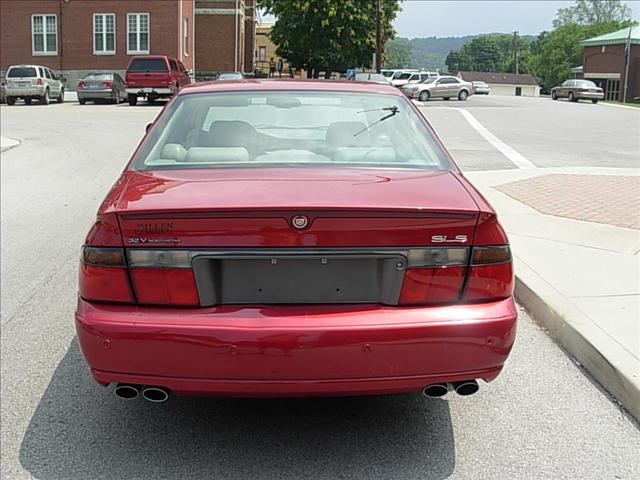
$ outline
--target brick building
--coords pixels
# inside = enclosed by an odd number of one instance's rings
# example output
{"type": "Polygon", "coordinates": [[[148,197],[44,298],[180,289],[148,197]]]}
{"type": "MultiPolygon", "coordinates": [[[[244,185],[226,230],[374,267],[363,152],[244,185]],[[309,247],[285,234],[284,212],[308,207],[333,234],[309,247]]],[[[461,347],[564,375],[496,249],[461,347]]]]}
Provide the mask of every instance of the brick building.
{"type": "Polygon", "coordinates": [[[194,74],[231,70],[252,71],[255,36],[255,0],[68,0],[0,0],[0,77],[12,64],[40,64],[49,67],[66,80],[67,90],[74,90],[77,80],[90,72],[115,71],[123,75],[132,55],[161,54],[177,57],[194,74]]]}
{"type": "Polygon", "coordinates": [[[196,73],[199,78],[207,78],[221,71],[238,71],[251,74],[254,70],[254,58],[256,13],[255,0],[197,0],[195,7],[196,37],[196,56],[198,60],[196,67],[196,73]]]}
{"type": "MultiPolygon", "coordinates": [[[[627,70],[625,62],[625,50],[627,43],[630,43],[627,90],[627,102],[640,97],[640,25],[630,29],[626,28],[607,34],[582,41],[581,44],[584,48],[583,64],[580,77],[596,82],[605,92],[605,99],[623,101],[624,96],[625,74],[627,70]]],[[[575,72],[580,74],[578,67],[575,72]]]]}

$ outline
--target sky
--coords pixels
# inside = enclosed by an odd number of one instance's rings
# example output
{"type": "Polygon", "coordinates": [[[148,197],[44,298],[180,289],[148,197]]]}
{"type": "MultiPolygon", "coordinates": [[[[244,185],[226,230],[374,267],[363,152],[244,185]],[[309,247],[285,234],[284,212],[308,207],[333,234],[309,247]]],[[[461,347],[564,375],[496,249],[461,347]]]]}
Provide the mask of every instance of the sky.
{"type": "MultiPolygon", "coordinates": [[[[574,5],[574,1],[556,0],[505,0],[501,1],[463,0],[438,1],[432,0],[407,0],[402,3],[403,11],[399,13],[394,23],[398,36],[411,38],[433,36],[441,37],[452,36],[460,36],[483,33],[518,31],[522,34],[537,34],[544,30],[550,30],[558,8],[574,5]]],[[[626,2],[632,9],[633,18],[640,20],[640,0],[627,0],[626,2]]]]}

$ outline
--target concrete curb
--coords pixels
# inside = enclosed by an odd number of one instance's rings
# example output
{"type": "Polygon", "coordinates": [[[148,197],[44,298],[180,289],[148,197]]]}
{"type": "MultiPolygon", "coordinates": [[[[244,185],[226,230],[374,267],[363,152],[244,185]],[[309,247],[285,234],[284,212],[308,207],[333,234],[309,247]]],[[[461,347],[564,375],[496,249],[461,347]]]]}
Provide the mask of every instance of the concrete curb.
{"type": "Polygon", "coordinates": [[[9,150],[20,145],[21,141],[4,137],[0,137],[0,152],[4,152],[9,150]]]}
{"type": "Polygon", "coordinates": [[[534,320],[548,331],[549,335],[557,342],[587,370],[601,386],[611,394],[636,420],[640,421],[640,367],[636,359],[626,351],[621,351],[618,345],[607,336],[583,313],[520,260],[516,264],[516,279],[515,294],[518,301],[531,315],[534,320]],[[594,345],[593,339],[597,339],[598,347],[594,345]]]}

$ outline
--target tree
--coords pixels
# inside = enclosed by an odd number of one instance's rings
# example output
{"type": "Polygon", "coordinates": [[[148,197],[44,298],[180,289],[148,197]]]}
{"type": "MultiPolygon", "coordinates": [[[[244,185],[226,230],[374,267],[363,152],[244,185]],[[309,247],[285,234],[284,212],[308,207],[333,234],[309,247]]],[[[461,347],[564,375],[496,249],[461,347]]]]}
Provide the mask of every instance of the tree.
{"type": "Polygon", "coordinates": [[[592,25],[605,23],[620,22],[631,19],[631,10],[629,6],[625,4],[620,0],[576,0],[575,5],[568,7],[559,9],[553,23],[554,27],[571,24],[584,25],[592,25]]]}
{"type": "Polygon", "coordinates": [[[385,47],[384,62],[385,68],[408,68],[411,66],[412,56],[412,50],[410,42],[406,39],[394,39],[387,41],[385,47]]]}
{"type": "MultiPolygon", "coordinates": [[[[449,52],[446,61],[449,71],[453,73],[463,70],[490,72],[515,72],[514,51],[514,45],[513,36],[508,34],[499,34],[495,35],[484,35],[476,37],[463,45],[460,49],[449,52]]],[[[528,64],[531,56],[529,51],[531,42],[525,38],[519,37],[517,43],[519,58],[519,72],[528,72],[528,64]]]]}
{"type": "MultiPolygon", "coordinates": [[[[264,9],[266,13],[275,15],[276,21],[271,30],[270,37],[276,46],[276,53],[287,60],[294,68],[303,68],[307,70],[307,75],[317,77],[320,70],[324,70],[327,76],[332,71],[343,71],[351,67],[370,67],[375,47],[376,2],[367,0],[258,0],[258,5],[264,9]]],[[[381,0],[381,30],[383,43],[395,35],[392,22],[400,8],[400,0],[381,0]]]]}
{"type": "Polygon", "coordinates": [[[571,77],[571,68],[581,65],[583,61],[583,47],[579,44],[582,40],[608,33],[625,27],[630,22],[608,22],[591,25],[582,25],[571,23],[559,26],[550,32],[542,32],[536,45],[538,52],[532,60],[532,73],[534,73],[544,92],[548,92],[554,86],[571,77]]]}

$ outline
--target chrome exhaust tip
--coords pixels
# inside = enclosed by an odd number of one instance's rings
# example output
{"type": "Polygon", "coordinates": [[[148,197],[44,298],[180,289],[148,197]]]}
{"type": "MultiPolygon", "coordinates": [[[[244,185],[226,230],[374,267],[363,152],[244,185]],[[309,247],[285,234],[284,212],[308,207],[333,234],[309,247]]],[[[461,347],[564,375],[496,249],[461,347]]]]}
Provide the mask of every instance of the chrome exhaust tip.
{"type": "Polygon", "coordinates": [[[423,396],[430,398],[440,398],[448,393],[448,389],[447,384],[443,383],[437,383],[426,386],[423,390],[423,396]]]}
{"type": "Polygon", "coordinates": [[[124,399],[133,399],[137,398],[140,393],[140,388],[138,385],[128,384],[124,384],[118,383],[115,388],[114,393],[117,397],[124,399]]]}
{"type": "Polygon", "coordinates": [[[479,386],[476,380],[466,380],[468,381],[453,382],[452,385],[455,391],[458,395],[465,396],[471,395],[475,393],[479,390],[479,386]]]}
{"type": "Polygon", "coordinates": [[[144,399],[150,402],[155,403],[163,403],[167,401],[169,397],[169,391],[163,387],[156,387],[150,386],[142,388],[142,395],[144,399]]]}

